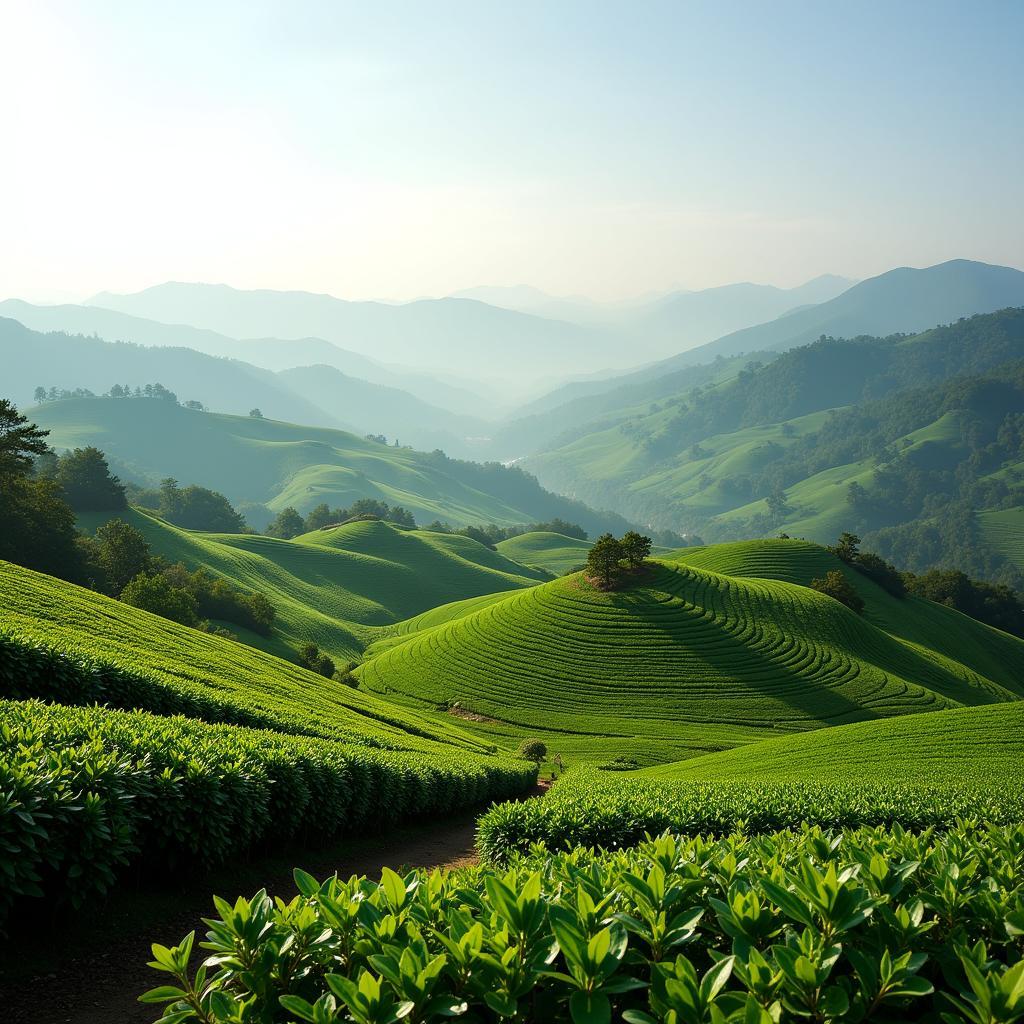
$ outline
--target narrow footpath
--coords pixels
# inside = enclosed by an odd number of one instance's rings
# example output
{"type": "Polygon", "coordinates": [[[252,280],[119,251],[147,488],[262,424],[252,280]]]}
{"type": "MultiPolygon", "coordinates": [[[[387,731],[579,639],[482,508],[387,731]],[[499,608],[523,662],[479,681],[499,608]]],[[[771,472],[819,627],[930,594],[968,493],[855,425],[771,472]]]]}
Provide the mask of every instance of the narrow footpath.
{"type": "MultiPolygon", "coordinates": [[[[290,849],[279,854],[230,865],[158,888],[150,884],[118,889],[103,904],[39,929],[38,934],[10,936],[0,966],[0,1004],[3,1020],[19,1024],[150,1024],[158,1018],[163,1007],[137,1003],[138,994],[167,980],[148,966],[151,943],[175,944],[194,928],[198,943],[206,935],[202,917],[213,916],[212,893],[231,899],[266,888],[270,895],[289,899],[297,894],[291,872],[297,865],[320,879],[333,874],[379,876],[381,868],[452,868],[476,864],[475,821],[486,808],[479,808],[440,823],[408,827],[363,840],[352,840],[319,850],[290,849]]],[[[542,796],[546,787],[540,785],[521,800],[542,796]]]]}

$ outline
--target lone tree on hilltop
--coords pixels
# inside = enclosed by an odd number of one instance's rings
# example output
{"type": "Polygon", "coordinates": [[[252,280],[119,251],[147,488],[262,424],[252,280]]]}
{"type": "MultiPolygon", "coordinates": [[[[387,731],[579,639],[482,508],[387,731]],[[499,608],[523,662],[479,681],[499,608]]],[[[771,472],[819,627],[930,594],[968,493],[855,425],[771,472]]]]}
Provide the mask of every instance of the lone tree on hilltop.
{"type": "Polygon", "coordinates": [[[811,588],[832,598],[845,605],[858,614],[863,611],[864,603],[860,596],[848,581],[842,572],[838,570],[830,570],[823,579],[815,579],[811,581],[811,588]]]}
{"type": "Polygon", "coordinates": [[[595,578],[605,587],[610,587],[617,578],[619,570],[619,564],[624,556],[622,543],[610,533],[605,533],[598,538],[589,552],[587,562],[587,573],[595,578]]]}
{"type": "Polygon", "coordinates": [[[535,739],[528,739],[523,741],[517,751],[517,758],[533,761],[539,765],[545,758],[547,754],[547,750],[546,746],[542,741],[535,739]]]}
{"type": "Polygon", "coordinates": [[[651,553],[652,543],[651,538],[640,534],[636,531],[631,530],[624,534],[620,542],[622,555],[626,560],[631,569],[637,569],[651,553]]]}

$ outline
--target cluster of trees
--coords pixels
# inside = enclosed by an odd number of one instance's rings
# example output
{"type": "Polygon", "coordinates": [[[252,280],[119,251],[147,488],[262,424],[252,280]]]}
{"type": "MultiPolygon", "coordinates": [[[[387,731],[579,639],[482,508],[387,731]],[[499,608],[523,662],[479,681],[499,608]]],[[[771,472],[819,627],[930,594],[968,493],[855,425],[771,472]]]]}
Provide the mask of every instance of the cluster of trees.
{"type": "MultiPolygon", "coordinates": [[[[925,598],[955,609],[979,621],[1024,638],[1024,605],[1019,594],[1008,585],[973,579],[960,570],[933,569],[921,574],[899,570],[876,553],[860,550],[861,537],[845,531],[829,550],[846,563],[881,586],[895,597],[902,598],[908,593],[925,598]]],[[[841,572],[835,570],[828,573],[825,578],[812,581],[811,587],[831,596],[859,612],[863,609],[863,602],[841,572]]]]}
{"type": "Polygon", "coordinates": [[[48,432],[31,423],[7,399],[0,399],[0,558],[76,582],[85,582],[84,569],[76,541],[75,514],[53,477],[44,478],[34,473],[36,460],[51,453],[45,440],[48,432]]]}
{"type": "MultiPolygon", "coordinates": [[[[34,391],[34,398],[37,403],[83,398],[109,397],[114,398],[156,398],[178,404],[178,396],[158,382],[141,386],[115,384],[105,394],[98,396],[88,388],[76,388],[72,390],[62,388],[37,386],[34,391]]],[[[184,403],[187,408],[204,409],[202,403],[191,401],[184,403]]]]}
{"type": "Polygon", "coordinates": [[[861,551],[859,546],[861,542],[860,537],[850,532],[844,532],[840,536],[836,544],[828,547],[828,550],[882,587],[894,597],[903,598],[907,590],[905,576],[894,566],[873,552],[861,551]]]}
{"type": "Polygon", "coordinates": [[[1018,593],[1004,584],[994,584],[973,579],[961,571],[935,569],[920,575],[904,573],[908,592],[956,609],[978,620],[1015,635],[1024,637],[1024,606],[1018,593]]]}
{"type": "Polygon", "coordinates": [[[551,532],[583,540],[588,540],[588,534],[584,528],[576,523],[568,522],[558,517],[548,521],[502,527],[495,524],[484,524],[454,529],[449,524],[436,520],[424,527],[425,531],[467,536],[493,549],[499,542],[531,532],[551,532]]]}
{"type": "Polygon", "coordinates": [[[408,529],[415,528],[415,520],[412,514],[401,506],[390,506],[386,503],[372,498],[357,499],[347,508],[331,508],[325,503],[318,504],[304,517],[291,506],[281,510],[264,531],[267,535],[281,539],[290,539],[303,533],[362,520],[380,520],[408,529]]]}
{"type": "Polygon", "coordinates": [[[840,602],[858,614],[862,613],[865,604],[859,595],[840,570],[829,570],[823,578],[815,578],[811,582],[809,587],[840,602]]]}
{"type": "Polygon", "coordinates": [[[652,543],[650,538],[631,530],[623,535],[621,539],[617,539],[610,533],[605,533],[599,537],[589,551],[586,566],[587,575],[605,588],[611,588],[621,581],[624,561],[629,570],[636,571],[650,554],[652,543]]]}
{"type": "Polygon", "coordinates": [[[165,478],[157,490],[135,490],[132,494],[134,503],[153,510],[169,522],[187,529],[226,533],[240,533],[251,532],[243,515],[236,511],[223,494],[197,485],[182,488],[174,478],[165,478]]]}
{"type": "Polygon", "coordinates": [[[315,644],[307,643],[299,650],[298,661],[301,666],[320,675],[340,681],[353,688],[357,688],[359,684],[358,679],[353,675],[357,662],[350,662],[341,669],[337,669],[334,661],[315,644]]]}
{"type": "Polygon", "coordinates": [[[211,625],[210,619],[226,621],[264,635],[270,635],[276,614],[273,606],[263,593],[243,591],[201,568],[190,572],[182,563],[170,564],[162,557],[154,555],[141,532],[118,517],[98,527],[93,537],[81,536],[78,541],[92,588],[136,607],[195,628],[230,636],[226,630],[211,625]]]}
{"type": "Polygon", "coordinates": [[[61,495],[76,513],[119,510],[127,507],[125,489],[118,477],[112,474],[104,453],[95,447],[73,449],[58,457],[51,450],[41,454],[34,465],[34,473],[40,479],[51,479],[58,487],[61,495]]]}
{"type": "Polygon", "coordinates": [[[48,432],[29,422],[8,400],[0,399],[0,558],[73,582],[191,626],[211,629],[207,619],[228,621],[263,634],[269,633],[276,613],[264,594],[244,592],[202,570],[191,572],[153,555],[141,532],[117,517],[100,526],[92,537],[77,531],[75,512],[118,511],[126,507],[124,488],[110,470],[103,453],[95,448],[76,449],[57,458],[45,441],[48,432]]]}

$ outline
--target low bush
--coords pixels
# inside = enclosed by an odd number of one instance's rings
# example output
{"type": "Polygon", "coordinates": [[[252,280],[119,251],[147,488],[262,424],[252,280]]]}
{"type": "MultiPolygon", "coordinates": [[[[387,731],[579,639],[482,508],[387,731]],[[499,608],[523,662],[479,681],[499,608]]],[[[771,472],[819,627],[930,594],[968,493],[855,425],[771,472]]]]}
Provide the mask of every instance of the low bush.
{"type": "Polygon", "coordinates": [[[477,844],[485,860],[503,864],[514,851],[525,852],[541,841],[556,851],[580,844],[612,848],[629,846],[666,830],[683,834],[725,834],[739,827],[756,834],[809,824],[843,828],[895,824],[914,829],[953,826],[959,818],[978,817],[1000,823],[1024,822],[1024,785],[1019,779],[997,789],[967,781],[947,785],[796,783],[657,782],[577,769],[561,779],[544,800],[504,804],[492,808],[478,822],[477,844]]]}
{"type": "Polygon", "coordinates": [[[0,922],[16,898],[33,896],[78,904],[90,894],[107,890],[123,866],[136,860],[154,872],[180,862],[218,863],[273,836],[274,842],[301,834],[311,840],[361,832],[417,816],[438,816],[491,799],[508,797],[532,784],[537,768],[520,761],[453,754],[400,752],[142,713],[0,700],[0,922]]]}
{"type": "Polygon", "coordinates": [[[583,1024],[787,1024],[791,1022],[932,1021],[1008,1024],[1024,1015],[1024,878],[1024,828],[964,826],[941,835],[875,828],[841,834],[814,828],[755,837],[744,834],[682,840],[666,836],[611,855],[584,850],[516,859],[507,872],[484,869],[399,875],[385,868],[379,883],[362,878],[317,880],[296,870],[299,896],[287,903],[260,893],[232,904],[218,898],[205,947],[212,954],[195,976],[187,971],[193,936],[173,948],[155,945],[153,966],[174,982],[143,994],[142,1001],[167,1004],[163,1021],[227,1024],[242,1021],[383,1024],[403,1019],[422,1024],[456,1017],[475,1022],[507,1020],[583,1024]]]}

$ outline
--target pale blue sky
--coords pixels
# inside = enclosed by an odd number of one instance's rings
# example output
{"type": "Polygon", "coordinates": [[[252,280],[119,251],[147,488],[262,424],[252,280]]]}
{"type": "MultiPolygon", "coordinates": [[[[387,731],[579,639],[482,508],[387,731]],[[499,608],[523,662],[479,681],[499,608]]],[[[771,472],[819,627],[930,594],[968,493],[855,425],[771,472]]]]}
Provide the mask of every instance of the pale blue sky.
{"type": "Polygon", "coordinates": [[[169,278],[323,290],[350,298],[431,296],[478,284],[532,284],[550,291],[612,299],[675,286],[700,287],[742,279],[792,285],[824,271],[862,277],[899,265],[924,265],[959,256],[1024,266],[1024,2],[786,3],[498,2],[456,3],[57,3],[0,0],[0,102],[6,154],[0,164],[0,292],[38,296],[136,289],[169,278]]]}

